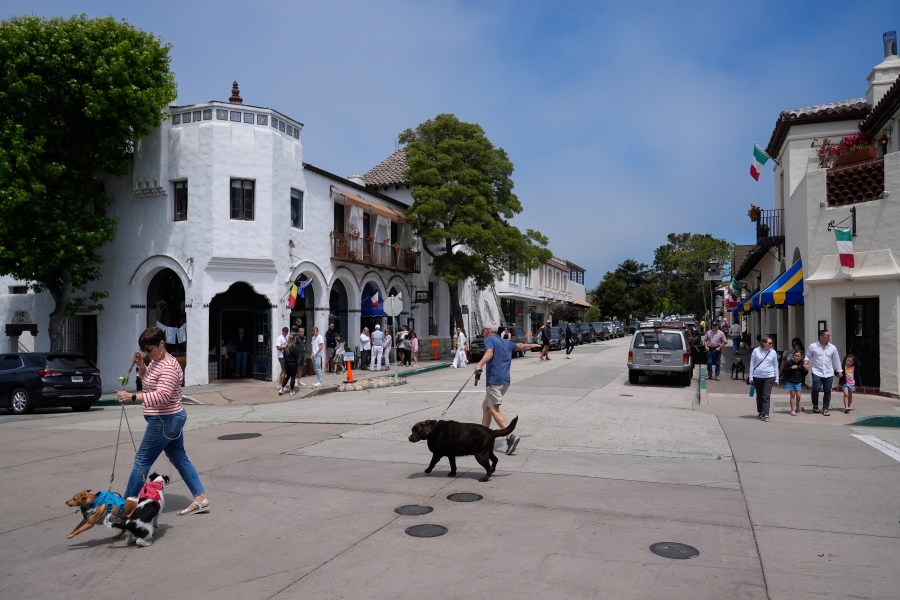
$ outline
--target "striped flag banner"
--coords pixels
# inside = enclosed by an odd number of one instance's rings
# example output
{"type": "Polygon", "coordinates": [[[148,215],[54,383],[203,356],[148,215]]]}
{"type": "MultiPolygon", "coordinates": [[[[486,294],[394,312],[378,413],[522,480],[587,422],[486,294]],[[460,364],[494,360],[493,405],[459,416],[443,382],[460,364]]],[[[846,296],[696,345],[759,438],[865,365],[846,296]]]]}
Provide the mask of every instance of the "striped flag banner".
{"type": "Polygon", "coordinates": [[[764,164],[770,159],[770,156],[755,143],[754,142],[753,159],[750,168],[750,175],[758,182],[764,164]]]}
{"type": "Polygon", "coordinates": [[[835,228],[835,233],[841,266],[850,268],[854,268],[855,262],[853,251],[852,230],[848,228],[835,228]]]}

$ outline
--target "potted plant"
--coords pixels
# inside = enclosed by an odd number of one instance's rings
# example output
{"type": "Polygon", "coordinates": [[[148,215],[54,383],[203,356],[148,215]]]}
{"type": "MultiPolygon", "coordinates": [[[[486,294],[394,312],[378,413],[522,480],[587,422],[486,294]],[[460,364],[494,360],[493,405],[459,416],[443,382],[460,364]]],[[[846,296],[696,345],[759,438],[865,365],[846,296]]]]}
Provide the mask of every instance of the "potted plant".
{"type": "Polygon", "coordinates": [[[353,239],[357,239],[361,236],[360,235],[358,228],[356,224],[352,222],[350,222],[348,226],[348,230],[350,234],[353,239]]]}
{"type": "Polygon", "coordinates": [[[761,215],[761,211],[760,207],[756,205],[751,203],[750,207],[747,213],[748,217],[750,218],[751,222],[757,222],[761,215]]]}
{"type": "Polygon", "coordinates": [[[838,157],[834,165],[839,166],[856,163],[874,158],[876,154],[875,148],[870,141],[860,134],[855,134],[843,138],[840,144],[836,146],[838,157]]]}

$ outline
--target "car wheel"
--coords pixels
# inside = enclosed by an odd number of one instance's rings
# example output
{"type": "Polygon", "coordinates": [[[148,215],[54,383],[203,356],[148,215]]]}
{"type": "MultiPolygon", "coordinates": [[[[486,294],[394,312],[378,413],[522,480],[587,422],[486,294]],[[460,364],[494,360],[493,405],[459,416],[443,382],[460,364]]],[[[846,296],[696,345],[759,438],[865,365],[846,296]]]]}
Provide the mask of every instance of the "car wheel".
{"type": "Polygon", "coordinates": [[[91,408],[92,402],[82,402],[72,405],[72,410],[76,412],[83,412],[87,411],[91,408]]]}
{"type": "Polygon", "coordinates": [[[17,388],[11,393],[9,407],[12,413],[18,415],[27,414],[32,412],[34,408],[33,403],[27,390],[23,388],[17,388]]]}
{"type": "Polygon", "coordinates": [[[692,382],[692,379],[693,371],[689,371],[691,372],[687,372],[683,373],[682,378],[682,384],[685,386],[690,386],[692,382]]]}
{"type": "Polygon", "coordinates": [[[630,370],[629,373],[629,382],[632,384],[637,384],[639,381],[640,376],[638,372],[634,370],[630,370]]]}

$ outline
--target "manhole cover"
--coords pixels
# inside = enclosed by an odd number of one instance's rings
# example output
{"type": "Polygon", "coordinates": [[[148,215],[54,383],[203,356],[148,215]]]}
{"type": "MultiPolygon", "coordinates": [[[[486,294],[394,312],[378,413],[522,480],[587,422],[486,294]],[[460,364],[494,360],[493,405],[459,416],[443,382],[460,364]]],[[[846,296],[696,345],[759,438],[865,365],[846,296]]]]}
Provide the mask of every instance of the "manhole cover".
{"type": "Polygon", "coordinates": [[[684,544],[673,542],[661,542],[650,545],[650,551],[662,557],[673,559],[690,559],[699,556],[699,551],[694,547],[684,544]]]}
{"type": "Polygon", "coordinates": [[[447,498],[452,501],[457,502],[472,502],[481,500],[483,496],[473,493],[455,493],[448,496],[447,498]]]}
{"type": "Polygon", "coordinates": [[[405,530],[405,534],[415,537],[429,538],[430,537],[437,537],[445,534],[448,530],[446,527],[433,524],[422,524],[409,527],[405,530]]]}
{"type": "Polygon", "coordinates": [[[433,511],[433,508],[428,506],[414,505],[406,505],[395,508],[395,513],[402,515],[420,515],[427,514],[433,511]]]}
{"type": "Polygon", "coordinates": [[[620,394],[620,396],[625,397],[633,397],[633,395],[631,394],[620,394]]]}
{"type": "Polygon", "coordinates": [[[259,437],[263,434],[257,433],[238,433],[236,434],[229,434],[220,436],[216,439],[221,440],[239,440],[259,437]]]}

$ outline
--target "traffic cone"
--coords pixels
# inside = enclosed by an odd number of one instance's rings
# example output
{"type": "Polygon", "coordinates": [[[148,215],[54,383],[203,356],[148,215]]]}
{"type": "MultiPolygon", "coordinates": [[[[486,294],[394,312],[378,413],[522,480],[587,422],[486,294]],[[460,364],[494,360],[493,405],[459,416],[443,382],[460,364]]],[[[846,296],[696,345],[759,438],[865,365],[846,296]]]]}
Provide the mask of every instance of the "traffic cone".
{"type": "Polygon", "coordinates": [[[346,378],[345,383],[352,383],[354,382],[353,377],[352,366],[352,362],[347,360],[346,364],[347,380],[346,378]]]}

